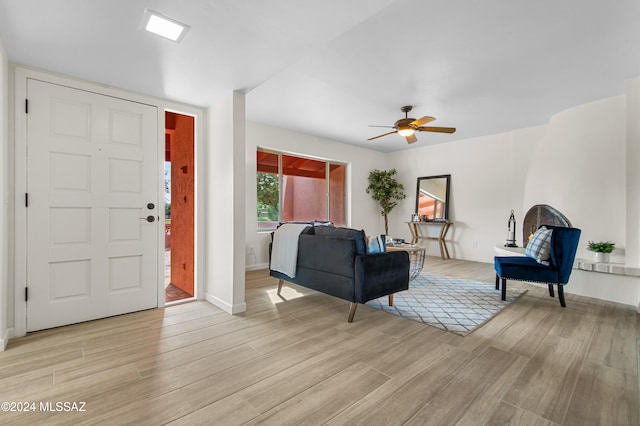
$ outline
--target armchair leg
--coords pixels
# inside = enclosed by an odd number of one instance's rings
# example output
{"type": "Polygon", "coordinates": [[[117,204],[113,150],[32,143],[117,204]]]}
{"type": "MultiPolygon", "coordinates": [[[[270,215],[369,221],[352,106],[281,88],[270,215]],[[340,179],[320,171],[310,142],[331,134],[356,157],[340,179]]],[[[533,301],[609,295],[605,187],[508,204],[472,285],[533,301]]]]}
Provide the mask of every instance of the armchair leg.
{"type": "Polygon", "coordinates": [[[353,320],[357,307],[358,304],[354,302],[351,302],[350,305],[350,309],[349,313],[348,320],[349,323],[353,322],[353,320]]]}
{"type": "Polygon", "coordinates": [[[499,290],[499,282],[500,278],[497,273],[496,275],[495,282],[495,289],[498,290],[499,290]]]}
{"type": "Polygon", "coordinates": [[[566,308],[566,304],[564,294],[563,285],[558,284],[558,294],[561,306],[566,308]]]}
{"type": "Polygon", "coordinates": [[[502,278],[501,281],[502,281],[501,294],[501,300],[506,300],[506,278],[502,278]]]}
{"type": "Polygon", "coordinates": [[[394,295],[393,294],[389,294],[388,297],[388,304],[389,306],[393,306],[394,295]]]}
{"type": "Polygon", "coordinates": [[[549,294],[551,297],[555,297],[554,294],[553,284],[548,284],[549,294]]]}
{"type": "Polygon", "coordinates": [[[277,295],[280,296],[281,292],[281,289],[283,284],[283,280],[279,280],[278,285],[277,291],[277,295]]]}

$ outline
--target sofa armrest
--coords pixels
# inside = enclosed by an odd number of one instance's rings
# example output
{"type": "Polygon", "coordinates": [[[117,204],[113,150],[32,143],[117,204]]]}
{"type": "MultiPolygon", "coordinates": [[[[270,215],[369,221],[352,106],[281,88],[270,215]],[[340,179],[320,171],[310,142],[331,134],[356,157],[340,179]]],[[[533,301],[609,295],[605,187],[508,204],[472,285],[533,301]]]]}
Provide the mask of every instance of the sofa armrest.
{"type": "Polygon", "coordinates": [[[395,251],[384,253],[357,255],[355,259],[355,302],[362,303],[400,291],[407,290],[409,282],[409,254],[405,251],[395,251]]]}

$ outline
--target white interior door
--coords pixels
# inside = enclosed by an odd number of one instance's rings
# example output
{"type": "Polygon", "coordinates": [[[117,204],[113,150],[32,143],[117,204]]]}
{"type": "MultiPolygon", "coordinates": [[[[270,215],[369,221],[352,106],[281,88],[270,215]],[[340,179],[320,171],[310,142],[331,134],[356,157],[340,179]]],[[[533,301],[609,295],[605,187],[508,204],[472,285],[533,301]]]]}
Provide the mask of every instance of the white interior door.
{"type": "Polygon", "coordinates": [[[29,79],[27,83],[28,106],[27,123],[27,186],[28,196],[27,219],[27,332],[156,307],[158,287],[157,271],[158,221],[157,108],[151,106],[41,81],[29,79]]]}

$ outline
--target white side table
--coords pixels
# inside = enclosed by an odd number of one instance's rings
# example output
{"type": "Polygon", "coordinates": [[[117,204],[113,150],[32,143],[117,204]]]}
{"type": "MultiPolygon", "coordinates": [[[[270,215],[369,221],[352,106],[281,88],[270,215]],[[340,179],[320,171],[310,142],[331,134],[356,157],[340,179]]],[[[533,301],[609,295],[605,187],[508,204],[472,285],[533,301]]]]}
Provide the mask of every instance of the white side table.
{"type": "Polygon", "coordinates": [[[494,249],[496,256],[525,256],[525,247],[505,247],[504,244],[495,244],[494,249]]]}

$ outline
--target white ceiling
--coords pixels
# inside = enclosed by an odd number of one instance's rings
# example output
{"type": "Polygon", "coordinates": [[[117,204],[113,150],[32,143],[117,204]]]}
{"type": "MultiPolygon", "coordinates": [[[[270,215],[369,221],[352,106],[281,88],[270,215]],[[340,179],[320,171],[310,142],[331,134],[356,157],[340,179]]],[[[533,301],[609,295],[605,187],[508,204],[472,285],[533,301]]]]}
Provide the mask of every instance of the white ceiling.
{"type": "Polygon", "coordinates": [[[573,106],[624,93],[625,79],[640,76],[640,0],[629,0],[180,0],[0,0],[0,37],[11,61],[150,95],[207,107],[234,89],[246,93],[247,119],[386,152],[473,137],[548,123],[551,116],[573,106]],[[413,104],[412,118],[430,114],[438,119],[429,125],[457,127],[456,134],[418,133],[418,142],[410,145],[398,134],[369,142],[365,140],[386,130],[367,125],[390,125],[404,116],[399,107],[413,104]],[[180,45],[138,29],[146,7],[192,26],[180,45]]]}

